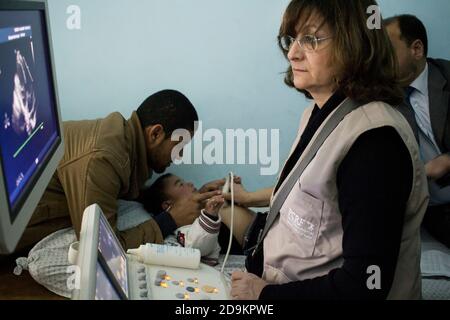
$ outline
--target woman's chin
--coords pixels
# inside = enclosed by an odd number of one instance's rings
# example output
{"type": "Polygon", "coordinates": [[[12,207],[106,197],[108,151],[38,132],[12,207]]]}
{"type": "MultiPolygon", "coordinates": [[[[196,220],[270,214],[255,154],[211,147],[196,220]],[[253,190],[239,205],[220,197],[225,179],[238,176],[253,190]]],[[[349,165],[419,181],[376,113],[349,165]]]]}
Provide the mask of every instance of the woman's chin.
{"type": "Polygon", "coordinates": [[[294,85],[296,89],[301,90],[306,90],[307,86],[303,81],[294,81],[294,85]]]}

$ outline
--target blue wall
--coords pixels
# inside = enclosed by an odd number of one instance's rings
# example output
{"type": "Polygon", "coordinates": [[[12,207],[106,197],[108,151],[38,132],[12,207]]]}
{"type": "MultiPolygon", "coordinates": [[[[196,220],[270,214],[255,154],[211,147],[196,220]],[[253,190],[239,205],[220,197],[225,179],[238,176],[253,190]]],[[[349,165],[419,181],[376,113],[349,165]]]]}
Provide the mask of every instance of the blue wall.
{"type": "MultiPolygon", "coordinates": [[[[102,117],[113,111],[120,111],[126,118],[150,94],[161,89],[172,88],[184,92],[195,105],[205,128],[280,129],[280,167],[286,156],[296,132],[301,113],[308,104],[307,100],[283,84],[283,73],[287,64],[276,46],[276,37],[283,12],[289,1],[231,0],[49,0],[49,4],[60,98],[63,119],[88,119],[102,117]],[[67,7],[74,4],[81,8],[81,30],[70,30],[66,28],[67,7]]],[[[418,15],[427,26],[430,36],[430,56],[450,58],[450,23],[447,16],[450,11],[450,0],[385,0],[379,2],[384,16],[407,12],[418,15]]],[[[183,165],[169,169],[198,184],[223,176],[230,169],[242,176],[248,189],[252,190],[273,184],[277,176],[260,176],[260,165],[183,165]]]]}

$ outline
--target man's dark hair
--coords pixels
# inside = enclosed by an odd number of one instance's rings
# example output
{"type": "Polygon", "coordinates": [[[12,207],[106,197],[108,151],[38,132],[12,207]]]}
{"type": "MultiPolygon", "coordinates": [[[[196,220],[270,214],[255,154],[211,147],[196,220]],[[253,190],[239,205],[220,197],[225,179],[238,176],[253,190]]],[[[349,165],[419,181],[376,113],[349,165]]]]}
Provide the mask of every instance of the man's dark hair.
{"type": "Polygon", "coordinates": [[[385,25],[388,25],[393,23],[398,22],[399,27],[401,34],[401,39],[405,41],[409,46],[415,41],[420,39],[424,46],[424,54],[426,58],[428,54],[428,40],[427,33],[426,29],[424,25],[416,16],[408,14],[403,14],[405,15],[400,15],[389,18],[384,21],[385,25]]]}
{"type": "Polygon", "coordinates": [[[163,126],[166,135],[171,135],[175,129],[186,129],[189,131],[194,131],[194,122],[198,120],[198,116],[194,107],[187,97],[178,91],[172,90],[162,90],[148,97],[140,106],[136,111],[143,129],[149,126],[159,124],[163,126]]]}
{"type": "Polygon", "coordinates": [[[146,211],[155,215],[159,214],[163,211],[162,204],[164,201],[168,200],[167,194],[165,192],[165,183],[167,179],[174,175],[169,173],[159,176],[151,186],[147,188],[142,190],[138,199],[138,201],[142,203],[146,211]]]}

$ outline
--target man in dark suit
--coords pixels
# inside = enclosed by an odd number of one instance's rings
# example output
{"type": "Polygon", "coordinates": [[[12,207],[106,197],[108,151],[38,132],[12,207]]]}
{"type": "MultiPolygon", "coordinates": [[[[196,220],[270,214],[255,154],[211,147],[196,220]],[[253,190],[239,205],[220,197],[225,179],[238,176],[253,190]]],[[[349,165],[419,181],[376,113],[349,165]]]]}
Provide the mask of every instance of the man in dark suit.
{"type": "Polygon", "coordinates": [[[424,219],[424,227],[438,240],[450,247],[450,110],[450,61],[427,58],[428,48],[428,42],[426,30],[423,24],[417,17],[410,15],[401,15],[384,20],[388,33],[398,58],[401,79],[405,84],[405,102],[400,106],[400,110],[409,121],[418,140],[421,154],[429,181],[430,200],[429,207],[424,219]]]}

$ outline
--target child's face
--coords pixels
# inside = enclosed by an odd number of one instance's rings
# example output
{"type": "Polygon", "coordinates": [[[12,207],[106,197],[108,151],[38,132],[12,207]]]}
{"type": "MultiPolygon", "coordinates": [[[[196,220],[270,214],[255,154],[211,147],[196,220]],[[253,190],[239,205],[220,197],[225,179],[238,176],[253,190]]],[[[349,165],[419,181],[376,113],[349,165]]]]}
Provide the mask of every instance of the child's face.
{"type": "Polygon", "coordinates": [[[176,201],[183,198],[190,196],[197,190],[191,182],[186,182],[177,176],[173,175],[168,178],[165,182],[165,193],[172,202],[176,201]]]}

